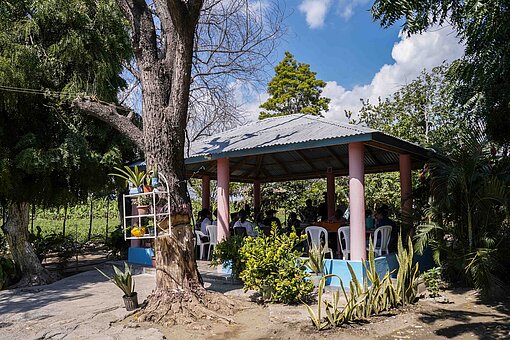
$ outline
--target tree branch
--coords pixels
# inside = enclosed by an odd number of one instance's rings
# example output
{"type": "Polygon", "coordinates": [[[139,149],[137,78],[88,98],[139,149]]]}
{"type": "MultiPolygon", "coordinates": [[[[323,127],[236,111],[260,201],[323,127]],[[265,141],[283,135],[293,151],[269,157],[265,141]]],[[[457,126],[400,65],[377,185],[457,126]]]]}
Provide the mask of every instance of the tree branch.
{"type": "Polygon", "coordinates": [[[72,101],[72,107],[77,109],[108,124],[129,138],[143,151],[144,149],[144,140],[142,131],[132,122],[133,115],[130,114],[126,116],[119,114],[116,106],[107,104],[100,103],[89,97],[79,97],[72,101]]]}

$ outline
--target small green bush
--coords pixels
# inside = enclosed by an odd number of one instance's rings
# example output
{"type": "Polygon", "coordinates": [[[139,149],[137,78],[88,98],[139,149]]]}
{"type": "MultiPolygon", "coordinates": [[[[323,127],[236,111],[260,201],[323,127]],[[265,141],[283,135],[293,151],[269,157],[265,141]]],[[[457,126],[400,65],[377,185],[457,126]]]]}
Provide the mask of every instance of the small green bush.
{"type": "Polygon", "coordinates": [[[439,293],[439,289],[441,281],[441,267],[436,267],[426,271],[422,274],[422,278],[424,279],[427,289],[429,293],[430,297],[436,297],[440,295],[439,293]]]}
{"type": "Polygon", "coordinates": [[[309,274],[305,273],[305,267],[300,257],[302,253],[298,251],[294,250],[296,245],[306,239],[306,235],[299,237],[294,230],[289,235],[283,234],[278,234],[276,224],[273,223],[269,237],[262,234],[258,238],[246,237],[244,243],[240,251],[241,259],[244,263],[246,267],[240,274],[240,278],[244,283],[244,290],[253,289],[261,293],[264,299],[271,302],[292,303],[307,299],[313,289],[313,285],[309,279],[309,274]]]}
{"type": "Polygon", "coordinates": [[[210,264],[212,266],[222,265],[224,266],[230,266],[232,271],[232,276],[237,279],[238,279],[241,272],[245,269],[245,265],[241,258],[240,251],[243,245],[243,237],[238,235],[231,235],[230,237],[220,242],[216,245],[212,254],[212,260],[210,264]]]}

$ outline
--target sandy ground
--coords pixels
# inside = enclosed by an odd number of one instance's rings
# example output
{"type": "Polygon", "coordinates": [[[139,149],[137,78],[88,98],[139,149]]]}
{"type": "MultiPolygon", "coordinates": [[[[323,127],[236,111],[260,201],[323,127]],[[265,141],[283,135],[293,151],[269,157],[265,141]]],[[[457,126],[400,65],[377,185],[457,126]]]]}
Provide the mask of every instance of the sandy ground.
{"type": "MultiPolygon", "coordinates": [[[[225,280],[205,278],[208,289],[223,293],[238,301],[245,307],[233,317],[235,323],[227,325],[204,321],[188,326],[178,326],[167,328],[135,322],[136,313],[125,319],[130,314],[125,311],[120,291],[94,270],[75,275],[46,286],[24,289],[0,291],[0,339],[206,339],[361,339],[445,339],[487,339],[510,338],[510,309],[508,301],[491,304],[481,304],[473,291],[460,290],[444,292],[445,298],[440,301],[425,299],[403,311],[374,318],[364,323],[318,332],[313,329],[304,306],[262,305],[253,302],[253,292],[244,293],[239,285],[234,285],[225,280]]],[[[155,284],[154,273],[135,275],[137,291],[141,302],[151,292],[155,284]]]]}

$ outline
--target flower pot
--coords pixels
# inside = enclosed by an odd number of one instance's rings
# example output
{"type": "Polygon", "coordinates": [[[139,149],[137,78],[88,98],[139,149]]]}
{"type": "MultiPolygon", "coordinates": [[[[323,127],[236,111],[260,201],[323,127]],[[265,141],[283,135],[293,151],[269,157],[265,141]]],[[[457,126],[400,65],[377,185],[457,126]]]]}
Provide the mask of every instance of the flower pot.
{"type": "Polygon", "coordinates": [[[135,292],[132,296],[128,296],[124,295],[123,298],[125,305],[125,307],[127,311],[131,311],[136,309],[138,308],[138,304],[137,293],[135,292]]]}
{"type": "Polygon", "coordinates": [[[153,187],[149,185],[144,185],[143,188],[143,192],[146,193],[151,192],[153,191],[153,187]]]}
{"type": "Polygon", "coordinates": [[[129,190],[129,194],[136,194],[144,192],[142,191],[144,190],[140,187],[131,187],[129,190]]]}
{"type": "Polygon", "coordinates": [[[149,211],[149,207],[148,205],[145,205],[141,206],[137,206],[137,209],[138,215],[147,215],[149,211]]]}
{"type": "Polygon", "coordinates": [[[155,188],[156,187],[159,185],[159,179],[158,177],[155,177],[151,178],[151,186],[155,188]]]}
{"type": "Polygon", "coordinates": [[[320,283],[320,281],[324,275],[324,273],[311,273],[311,277],[310,277],[312,284],[313,282],[314,287],[318,287],[320,283]]]}
{"type": "Polygon", "coordinates": [[[154,257],[152,257],[152,267],[155,268],[156,268],[156,258],[154,257]]]}

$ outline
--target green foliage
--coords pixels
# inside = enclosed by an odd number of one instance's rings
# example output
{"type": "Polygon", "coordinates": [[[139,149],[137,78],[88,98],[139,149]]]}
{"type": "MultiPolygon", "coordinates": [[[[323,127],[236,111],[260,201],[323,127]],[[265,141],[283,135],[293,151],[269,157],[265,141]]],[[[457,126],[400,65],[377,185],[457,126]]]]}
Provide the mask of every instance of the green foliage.
{"type": "Polygon", "coordinates": [[[408,239],[408,249],[403,248],[401,236],[399,235],[397,246],[397,260],[399,264],[399,269],[397,275],[397,282],[396,293],[399,298],[401,303],[404,305],[411,303],[416,299],[417,291],[418,264],[413,265],[413,260],[414,252],[411,238],[408,239]]]}
{"type": "Polygon", "coordinates": [[[351,123],[363,123],[370,127],[417,144],[427,147],[433,147],[447,149],[456,143],[453,137],[466,130],[466,120],[457,111],[452,108],[452,94],[449,88],[449,83],[445,77],[447,66],[446,64],[433,68],[431,72],[424,70],[417,78],[394,93],[391,97],[384,100],[380,98],[376,104],[363,100],[358,120],[351,119],[351,123]]]}
{"type": "Polygon", "coordinates": [[[141,187],[144,183],[146,176],[145,171],[140,171],[137,165],[132,169],[128,166],[124,166],[124,168],[114,167],[118,172],[116,173],[110,173],[109,175],[115,176],[119,178],[124,179],[126,183],[126,188],[129,183],[132,187],[141,187]]]}
{"type": "Polygon", "coordinates": [[[403,248],[401,238],[399,234],[399,247],[397,256],[400,265],[397,280],[397,287],[394,287],[388,271],[381,280],[376,269],[373,247],[371,241],[368,256],[368,261],[364,264],[366,276],[361,284],[349,263],[348,266],[351,276],[348,295],[343,283],[340,278],[341,288],[347,302],[341,311],[339,307],[340,291],[334,293],[331,301],[323,300],[322,293],[327,278],[335,275],[327,275],[322,278],[319,287],[318,296],[319,304],[317,314],[310,306],[306,305],[309,314],[313,324],[319,330],[331,327],[337,327],[349,322],[367,319],[369,317],[400,306],[406,305],[415,301],[416,295],[418,265],[412,266],[413,251],[412,247],[407,251],[403,248]],[[325,304],[326,319],[321,319],[322,302],[325,304]]]}
{"type": "Polygon", "coordinates": [[[114,273],[113,277],[110,277],[100,270],[101,269],[96,268],[100,273],[111,281],[118,287],[120,288],[126,297],[130,297],[136,294],[135,289],[135,283],[132,277],[131,269],[125,261],[124,263],[125,267],[123,272],[113,264],[114,273]]]}
{"type": "Polygon", "coordinates": [[[275,75],[268,85],[268,91],[270,98],[259,107],[268,111],[260,112],[259,119],[263,119],[269,117],[301,113],[315,115],[319,115],[328,110],[328,106],[330,99],[321,96],[322,90],[326,85],[324,81],[316,79],[316,73],[310,70],[310,65],[302,63],[298,63],[290,52],[285,52],[285,57],[275,68],[275,75]]]}
{"type": "Polygon", "coordinates": [[[243,245],[244,237],[237,235],[230,235],[228,238],[218,243],[214,248],[210,265],[213,266],[221,265],[226,266],[230,266],[232,271],[232,276],[237,279],[239,275],[245,268],[245,264],[242,260],[241,256],[240,251],[243,245]]]}
{"type": "Polygon", "coordinates": [[[69,99],[80,93],[86,93],[106,101],[116,103],[118,90],[127,85],[120,76],[123,62],[129,61],[131,54],[130,43],[125,21],[113,0],[72,0],[66,1],[4,0],[0,5],[0,100],[0,200],[34,202],[50,206],[58,206],[86,199],[89,192],[108,190],[114,187],[107,176],[108,170],[133,156],[133,146],[116,131],[97,120],[82,116],[71,110],[69,99]]]}
{"type": "Polygon", "coordinates": [[[324,266],[325,254],[324,247],[320,246],[319,247],[315,246],[313,246],[309,251],[308,253],[309,257],[307,261],[305,263],[306,267],[313,273],[317,274],[324,273],[324,266]]]}
{"type": "Polygon", "coordinates": [[[495,141],[506,144],[510,142],[510,85],[510,60],[508,47],[510,43],[510,7],[507,0],[484,1],[471,1],[439,0],[430,1],[410,0],[395,1],[389,0],[376,0],[372,8],[373,17],[380,22],[383,27],[388,27],[396,23],[403,25],[404,31],[410,34],[419,33],[435,25],[447,24],[452,27],[463,41],[465,48],[464,56],[458,61],[452,64],[449,74],[454,90],[455,105],[463,108],[467,116],[475,116],[483,119],[486,123],[487,131],[495,141]]]}
{"type": "Polygon", "coordinates": [[[32,245],[36,254],[41,262],[51,254],[56,255],[57,259],[58,268],[62,269],[66,267],[69,260],[74,256],[81,251],[81,245],[74,240],[72,236],[68,235],[64,236],[60,233],[52,233],[44,236],[37,236],[31,235],[32,245]]]}
{"type": "Polygon", "coordinates": [[[294,249],[298,244],[306,239],[306,235],[299,237],[294,231],[289,234],[278,234],[276,225],[274,222],[269,236],[261,235],[257,238],[247,237],[240,251],[241,256],[246,268],[240,273],[240,278],[244,283],[244,290],[252,289],[257,291],[263,295],[263,297],[272,302],[293,303],[307,298],[309,294],[313,289],[313,285],[309,279],[309,274],[305,273],[305,267],[300,257],[302,254],[294,249]]]}
{"type": "Polygon", "coordinates": [[[429,293],[430,297],[436,297],[440,295],[439,292],[440,285],[441,281],[441,267],[435,267],[426,271],[421,275],[425,282],[427,289],[429,293]]]}
{"type": "Polygon", "coordinates": [[[8,287],[12,282],[15,282],[16,278],[17,275],[16,270],[14,263],[11,259],[1,256],[0,257],[0,290],[1,290],[8,287]]]}
{"type": "Polygon", "coordinates": [[[459,146],[452,151],[449,159],[437,159],[428,164],[428,181],[430,182],[431,200],[427,214],[430,222],[419,227],[415,238],[417,249],[420,253],[427,244],[433,249],[436,263],[442,266],[446,280],[471,284],[486,294],[498,293],[506,276],[505,268],[510,264],[510,256],[506,245],[510,240],[508,232],[508,204],[510,179],[508,175],[510,168],[506,157],[499,157],[480,129],[474,129],[458,139],[459,146]]]}

